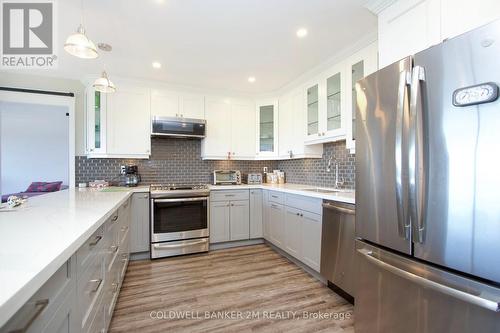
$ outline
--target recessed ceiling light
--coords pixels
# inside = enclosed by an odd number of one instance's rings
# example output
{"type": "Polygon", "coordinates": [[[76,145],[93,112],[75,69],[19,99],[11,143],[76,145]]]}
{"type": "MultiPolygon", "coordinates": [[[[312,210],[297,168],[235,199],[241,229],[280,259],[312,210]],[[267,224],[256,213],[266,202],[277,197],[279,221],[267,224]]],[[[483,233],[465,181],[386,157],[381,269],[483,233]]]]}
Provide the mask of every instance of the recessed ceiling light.
{"type": "Polygon", "coordinates": [[[156,61],[152,63],[152,67],[156,69],[160,69],[162,67],[161,63],[160,63],[156,61]]]}
{"type": "Polygon", "coordinates": [[[256,78],[252,76],[248,78],[248,82],[253,83],[256,81],[256,78]]]}
{"type": "Polygon", "coordinates": [[[308,33],[307,29],[303,28],[299,28],[301,29],[298,29],[296,33],[297,37],[302,38],[306,37],[308,33]]]}

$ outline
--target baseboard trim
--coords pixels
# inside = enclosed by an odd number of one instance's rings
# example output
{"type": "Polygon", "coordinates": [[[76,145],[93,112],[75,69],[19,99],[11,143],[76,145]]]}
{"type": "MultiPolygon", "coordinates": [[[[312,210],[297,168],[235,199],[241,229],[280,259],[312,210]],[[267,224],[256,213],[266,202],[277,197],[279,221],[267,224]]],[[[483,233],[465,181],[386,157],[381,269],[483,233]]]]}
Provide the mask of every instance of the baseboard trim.
{"type": "Polygon", "coordinates": [[[144,251],[146,252],[130,253],[129,259],[132,261],[148,259],[150,259],[150,252],[148,251],[144,251]]]}
{"type": "Polygon", "coordinates": [[[271,247],[273,250],[289,260],[302,269],[310,275],[322,283],[328,286],[328,281],[324,278],[317,272],[297,259],[288,254],[288,253],[277,247],[269,241],[265,240],[264,243],[271,247]]]}
{"type": "Polygon", "coordinates": [[[259,239],[243,240],[237,241],[233,241],[218,243],[214,243],[209,245],[209,249],[210,251],[215,250],[225,249],[237,247],[253,245],[260,244],[264,243],[264,239],[260,238],[259,239]]]}

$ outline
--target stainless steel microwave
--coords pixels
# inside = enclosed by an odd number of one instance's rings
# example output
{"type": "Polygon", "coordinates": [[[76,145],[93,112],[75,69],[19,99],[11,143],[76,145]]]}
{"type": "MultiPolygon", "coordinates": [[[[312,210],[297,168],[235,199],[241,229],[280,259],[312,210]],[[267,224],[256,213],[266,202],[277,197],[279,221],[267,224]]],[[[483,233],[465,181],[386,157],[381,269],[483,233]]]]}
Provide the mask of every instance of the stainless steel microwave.
{"type": "Polygon", "coordinates": [[[152,130],[151,135],[158,137],[167,137],[190,138],[198,138],[200,139],[205,137],[206,121],[202,119],[179,118],[175,117],[164,117],[152,116],[152,130]]]}
{"type": "Polygon", "coordinates": [[[230,170],[226,171],[222,170],[215,170],[213,173],[213,184],[216,185],[240,185],[241,183],[241,172],[238,170],[230,170]]]}

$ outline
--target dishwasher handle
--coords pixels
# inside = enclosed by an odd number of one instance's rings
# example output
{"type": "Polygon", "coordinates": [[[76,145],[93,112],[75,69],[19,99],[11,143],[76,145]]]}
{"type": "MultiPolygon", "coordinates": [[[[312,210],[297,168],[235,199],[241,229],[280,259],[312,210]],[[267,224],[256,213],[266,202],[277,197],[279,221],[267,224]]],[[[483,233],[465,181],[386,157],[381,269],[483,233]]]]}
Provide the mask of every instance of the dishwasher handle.
{"type": "Polygon", "coordinates": [[[352,209],[340,206],[335,205],[331,203],[324,203],[322,204],[323,208],[346,214],[353,215],[355,215],[355,209],[352,209]]]}

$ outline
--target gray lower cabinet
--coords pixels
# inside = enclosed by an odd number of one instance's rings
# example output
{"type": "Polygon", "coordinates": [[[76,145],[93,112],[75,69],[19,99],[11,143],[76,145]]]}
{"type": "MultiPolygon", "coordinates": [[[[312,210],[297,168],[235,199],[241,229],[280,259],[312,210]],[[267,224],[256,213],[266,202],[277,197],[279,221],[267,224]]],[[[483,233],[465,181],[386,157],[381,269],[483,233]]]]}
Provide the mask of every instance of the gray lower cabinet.
{"type": "Polygon", "coordinates": [[[213,191],[210,196],[210,242],[215,243],[240,240],[248,240],[250,237],[250,203],[248,190],[233,190],[229,191],[213,191]]]}
{"type": "Polygon", "coordinates": [[[264,237],[263,236],[263,191],[260,189],[250,190],[250,239],[260,238],[264,237]]]}
{"type": "Polygon", "coordinates": [[[149,231],[150,229],[149,222],[150,212],[149,214],[150,206],[149,193],[133,193],[132,200],[130,234],[130,252],[132,253],[145,252],[150,250],[150,240],[149,231]]]}
{"type": "Polygon", "coordinates": [[[128,265],[130,248],[130,198],[111,215],[105,223],[94,232],[91,236],[64,265],[60,267],[26,304],[0,329],[0,333],[28,332],[65,333],[80,332],[84,333],[107,332],[120,287],[128,265]]]}
{"type": "Polygon", "coordinates": [[[273,244],[310,267],[319,272],[321,260],[322,210],[322,200],[305,196],[265,190],[263,194],[263,201],[264,205],[263,220],[264,238],[273,244]]]}

